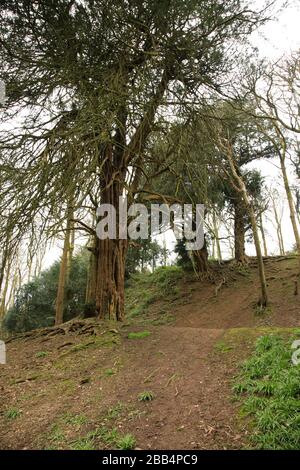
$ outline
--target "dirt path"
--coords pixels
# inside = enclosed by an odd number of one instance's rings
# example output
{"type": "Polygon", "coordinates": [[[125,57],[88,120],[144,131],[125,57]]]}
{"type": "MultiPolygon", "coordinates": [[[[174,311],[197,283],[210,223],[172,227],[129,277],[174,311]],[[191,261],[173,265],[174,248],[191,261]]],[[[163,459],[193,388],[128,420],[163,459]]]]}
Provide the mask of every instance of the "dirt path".
{"type": "Polygon", "coordinates": [[[130,351],[131,373],[119,377],[117,388],[118,392],[117,396],[121,400],[125,393],[134,399],[140,391],[145,388],[145,378],[151,376],[147,386],[155,395],[155,400],[147,405],[147,415],[145,420],[133,430],[138,437],[139,446],[144,448],[179,449],[205,449],[214,448],[239,447],[241,438],[235,430],[235,407],[228,399],[229,394],[228,379],[232,374],[232,369],[224,369],[224,365],[213,353],[215,344],[223,335],[225,331],[217,329],[175,327],[162,327],[159,332],[155,332],[154,338],[142,347],[137,345],[130,351]],[[140,356],[137,362],[136,356],[140,356]]]}
{"type": "Polygon", "coordinates": [[[243,328],[250,332],[261,326],[286,327],[300,325],[298,298],[293,293],[293,274],[297,266],[286,262],[279,266],[274,263],[267,267],[270,294],[272,299],[272,312],[262,317],[255,317],[253,307],[258,294],[257,275],[254,269],[247,278],[242,276],[234,283],[226,287],[215,297],[213,285],[197,282],[192,285],[190,295],[178,304],[170,304],[169,311],[177,317],[175,324],[147,328],[151,333],[148,337],[133,340],[128,338],[128,331],[142,329],[127,325],[120,329],[119,340],[103,347],[95,347],[79,336],[57,336],[46,341],[42,339],[13,342],[8,345],[9,363],[1,370],[0,385],[1,400],[0,409],[0,448],[69,448],[76,437],[102,425],[114,427],[123,433],[132,433],[136,438],[138,448],[149,449],[238,449],[243,447],[247,438],[247,432],[237,418],[237,403],[232,400],[232,379],[242,358],[248,354],[246,341],[227,352],[217,350],[227,333],[243,328]],[[85,416],[88,423],[78,427],[70,427],[64,417],[66,413],[85,416]],[[146,403],[138,401],[138,395],[144,391],[153,391],[154,400],[146,403]],[[17,419],[8,419],[4,414],[11,409],[20,410],[17,419]],[[77,351],[62,358],[62,351],[75,346],[77,351]],[[113,418],[107,419],[107,409],[118,409],[113,418]],[[53,436],[53,430],[60,427],[62,437],[53,436]],[[45,357],[38,357],[42,351],[49,351],[45,357]],[[19,381],[24,375],[27,380],[19,381]]]}

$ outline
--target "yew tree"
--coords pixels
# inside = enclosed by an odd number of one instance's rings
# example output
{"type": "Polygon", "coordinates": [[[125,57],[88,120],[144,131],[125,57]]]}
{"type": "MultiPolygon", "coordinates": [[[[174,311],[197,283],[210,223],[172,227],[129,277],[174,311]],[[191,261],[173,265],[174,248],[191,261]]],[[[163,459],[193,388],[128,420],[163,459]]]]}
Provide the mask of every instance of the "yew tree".
{"type": "MultiPolygon", "coordinates": [[[[96,193],[101,203],[111,203],[118,210],[120,196],[126,193],[131,199],[138,186],[143,169],[145,148],[153,130],[164,132],[164,126],[176,114],[182,115],[212,88],[219,89],[235,65],[235,50],[253,29],[264,20],[265,9],[254,11],[251,0],[160,0],[44,0],[3,0],[0,7],[0,77],[6,84],[7,96],[6,109],[1,117],[7,121],[0,138],[3,178],[13,182],[6,190],[5,201],[11,207],[10,193],[14,198],[12,219],[21,233],[37,214],[42,214],[46,221],[71,195],[76,195],[76,208],[90,195],[96,193]]],[[[94,251],[96,270],[95,289],[96,309],[99,317],[108,316],[122,321],[124,315],[124,283],[127,240],[117,239],[97,239],[94,251]]]]}

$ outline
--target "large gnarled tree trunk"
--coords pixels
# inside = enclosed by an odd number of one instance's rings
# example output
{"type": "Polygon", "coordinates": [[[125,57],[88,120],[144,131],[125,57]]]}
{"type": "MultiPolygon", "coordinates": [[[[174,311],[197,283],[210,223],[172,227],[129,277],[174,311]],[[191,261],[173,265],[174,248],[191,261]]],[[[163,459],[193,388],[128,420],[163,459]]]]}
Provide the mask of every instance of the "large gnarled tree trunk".
{"type": "Polygon", "coordinates": [[[102,192],[101,201],[102,204],[111,204],[114,208],[116,212],[116,225],[115,238],[97,239],[97,249],[96,296],[95,295],[96,305],[96,310],[98,318],[105,318],[107,315],[109,319],[120,321],[124,320],[125,310],[125,266],[128,240],[119,237],[119,198],[122,194],[122,184],[118,181],[111,180],[113,184],[109,184],[102,192]]]}
{"type": "Polygon", "coordinates": [[[194,250],[191,252],[193,263],[195,269],[198,274],[205,273],[209,272],[208,256],[207,243],[205,237],[204,239],[204,243],[203,247],[199,250],[194,250]]]}
{"type": "MultiPolygon", "coordinates": [[[[99,318],[107,317],[120,321],[124,320],[125,308],[125,266],[128,243],[127,239],[119,238],[119,199],[123,194],[126,184],[126,174],[133,158],[137,158],[142,166],[142,154],[148,137],[152,130],[156,112],[161,102],[169,81],[172,77],[171,67],[166,66],[153,97],[145,107],[146,111],[129,142],[127,144],[127,113],[126,106],[120,107],[118,115],[118,126],[112,144],[108,144],[103,154],[100,182],[101,194],[101,204],[111,204],[116,210],[116,238],[98,239],[96,252],[97,258],[96,293],[96,311],[99,318]]],[[[129,187],[129,198],[132,198],[138,186],[139,172],[136,171],[133,183],[129,187]]],[[[126,90],[126,73],[120,81],[126,90]]]]}

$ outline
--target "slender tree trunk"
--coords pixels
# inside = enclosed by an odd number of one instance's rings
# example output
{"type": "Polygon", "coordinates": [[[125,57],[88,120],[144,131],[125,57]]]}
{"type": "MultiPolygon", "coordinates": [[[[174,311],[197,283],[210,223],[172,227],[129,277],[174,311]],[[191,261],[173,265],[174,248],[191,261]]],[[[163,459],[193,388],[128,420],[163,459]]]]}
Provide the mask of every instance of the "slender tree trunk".
{"type": "Polygon", "coordinates": [[[74,217],[74,213],[73,209],[70,209],[70,213],[69,216],[71,220],[70,221],[70,236],[69,234],[70,241],[68,249],[67,260],[67,275],[66,284],[68,284],[70,275],[72,260],[74,252],[75,242],[75,236],[74,223],[73,219],[74,217]]]}
{"type": "Polygon", "coordinates": [[[5,311],[8,311],[11,306],[12,308],[14,301],[14,297],[17,290],[18,282],[18,268],[14,273],[13,275],[12,282],[11,284],[7,302],[5,307],[5,311]]]}
{"type": "Polygon", "coordinates": [[[2,289],[6,268],[8,264],[8,255],[7,250],[5,250],[2,258],[0,270],[0,318],[4,313],[3,308],[4,308],[7,291],[8,286],[7,285],[8,279],[8,275],[6,278],[6,282],[5,280],[3,291],[2,289]]]}
{"type": "Polygon", "coordinates": [[[217,222],[216,215],[215,211],[213,211],[213,226],[215,238],[217,251],[217,256],[219,261],[222,261],[222,256],[220,243],[219,238],[219,233],[218,226],[217,222]]]}
{"type": "Polygon", "coordinates": [[[286,148],[285,139],[282,143],[283,150],[280,154],[280,162],[283,179],[290,212],[290,217],[293,229],[297,250],[298,256],[299,268],[300,270],[300,238],[297,224],[295,207],[294,204],[292,193],[290,186],[285,164],[286,148]]]}
{"type": "Polygon", "coordinates": [[[10,239],[9,234],[8,234],[6,238],[5,243],[4,249],[1,257],[0,272],[0,293],[1,291],[1,290],[4,278],[4,275],[6,267],[9,257],[9,251],[8,244],[10,239]]]}
{"type": "Polygon", "coordinates": [[[0,318],[3,317],[4,317],[6,310],[6,301],[9,285],[10,275],[10,271],[11,265],[12,264],[8,263],[5,275],[5,280],[4,287],[2,292],[0,308],[0,318]]]}
{"type": "Polygon", "coordinates": [[[68,256],[70,252],[70,245],[72,222],[73,214],[73,210],[69,207],[67,211],[67,222],[65,236],[64,241],[63,252],[60,267],[58,286],[56,301],[55,325],[63,324],[63,318],[65,298],[65,289],[67,281],[68,275],[68,256]]]}
{"type": "Polygon", "coordinates": [[[267,257],[268,255],[266,240],[264,228],[263,223],[262,215],[261,213],[259,217],[260,223],[260,230],[262,238],[264,250],[264,256],[267,257]]]}
{"type": "MultiPolygon", "coordinates": [[[[247,205],[249,212],[250,219],[252,227],[257,256],[259,271],[261,287],[261,297],[259,302],[262,307],[266,307],[268,304],[267,285],[266,280],[263,260],[257,226],[255,214],[254,210],[249,200],[248,199],[247,205]]],[[[248,197],[246,192],[244,197],[248,197]]]]}
{"type": "Polygon", "coordinates": [[[237,170],[233,153],[232,148],[230,144],[228,144],[226,155],[231,169],[233,180],[233,185],[236,185],[243,198],[244,204],[251,223],[253,234],[257,257],[259,271],[259,275],[261,288],[261,296],[259,300],[259,304],[261,307],[265,307],[268,305],[268,301],[267,286],[265,274],[263,259],[260,243],[257,224],[254,209],[248,194],[246,186],[241,175],[239,175],[237,170]]]}
{"type": "Polygon", "coordinates": [[[279,246],[280,255],[283,256],[285,255],[285,252],[283,238],[281,226],[281,222],[279,218],[276,206],[275,200],[273,198],[273,208],[276,225],[276,230],[279,246]]]}
{"type": "Polygon", "coordinates": [[[31,279],[32,272],[33,258],[32,254],[30,252],[29,258],[27,263],[28,265],[28,279],[27,277],[28,281],[27,282],[29,283],[31,279]]]}
{"type": "Polygon", "coordinates": [[[236,197],[233,201],[234,207],[234,247],[235,259],[238,263],[245,264],[248,262],[248,259],[245,252],[245,214],[246,210],[245,205],[240,193],[236,193],[236,197]]]}
{"type": "Polygon", "coordinates": [[[88,269],[86,295],[86,304],[91,304],[96,303],[96,296],[97,274],[97,263],[98,259],[97,252],[97,240],[96,235],[92,236],[90,241],[91,245],[89,248],[89,252],[90,252],[88,269]]]}
{"type": "Polygon", "coordinates": [[[212,258],[215,259],[215,243],[216,245],[215,241],[215,238],[213,238],[212,243],[212,258]]]}

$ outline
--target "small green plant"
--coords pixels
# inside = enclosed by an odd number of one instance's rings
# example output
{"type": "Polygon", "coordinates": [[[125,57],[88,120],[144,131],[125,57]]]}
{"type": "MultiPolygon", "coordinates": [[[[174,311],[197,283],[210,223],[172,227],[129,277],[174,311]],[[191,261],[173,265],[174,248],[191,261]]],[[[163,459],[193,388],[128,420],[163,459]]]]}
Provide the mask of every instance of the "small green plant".
{"type": "Polygon", "coordinates": [[[139,316],[141,316],[145,313],[145,309],[144,305],[139,305],[135,306],[130,310],[129,315],[132,318],[139,316]]]}
{"type": "Polygon", "coordinates": [[[36,353],[36,358],[42,358],[48,356],[49,353],[45,351],[41,351],[36,353]]]}
{"type": "Polygon", "coordinates": [[[142,331],[140,332],[132,332],[128,334],[128,338],[131,339],[141,339],[149,336],[150,334],[151,336],[151,332],[147,331],[142,331]]]}
{"type": "Polygon", "coordinates": [[[134,436],[130,434],[126,434],[118,439],[117,442],[117,448],[121,450],[131,450],[135,448],[136,442],[135,438],[134,436]]]}
{"type": "Polygon", "coordinates": [[[143,402],[148,401],[152,401],[154,399],[154,395],[152,391],[143,391],[145,392],[141,392],[138,396],[138,400],[143,402]]]}
{"type": "Polygon", "coordinates": [[[55,442],[55,443],[64,441],[65,440],[65,436],[63,432],[60,427],[56,424],[52,426],[49,437],[50,442],[55,442]]]}
{"type": "Polygon", "coordinates": [[[105,370],[104,369],[103,375],[106,377],[110,377],[114,375],[115,374],[115,370],[110,368],[105,370]]]}
{"type": "Polygon", "coordinates": [[[82,426],[88,422],[88,420],[86,416],[82,414],[74,415],[67,413],[69,414],[64,415],[63,417],[63,421],[68,425],[76,426],[78,427],[82,426]]]}
{"type": "Polygon", "coordinates": [[[21,414],[21,411],[15,408],[9,408],[4,412],[4,416],[8,419],[12,419],[11,420],[18,418],[21,414]]]}
{"type": "Polygon", "coordinates": [[[124,408],[124,406],[123,404],[119,402],[114,406],[109,409],[107,413],[107,418],[110,419],[115,419],[119,417],[122,412],[124,408]]]}
{"type": "Polygon", "coordinates": [[[95,450],[94,446],[94,442],[92,438],[88,436],[87,436],[74,441],[71,445],[71,449],[74,450],[95,450]]]}
{"type": "Polygon", "coordinates": [[[219,342],[215,344],[215,348],[218,352],[223,353],[225,353],[230,351],[234,348],[232,346],[228,344],[224,341],[219,341],[219,342]]]}

